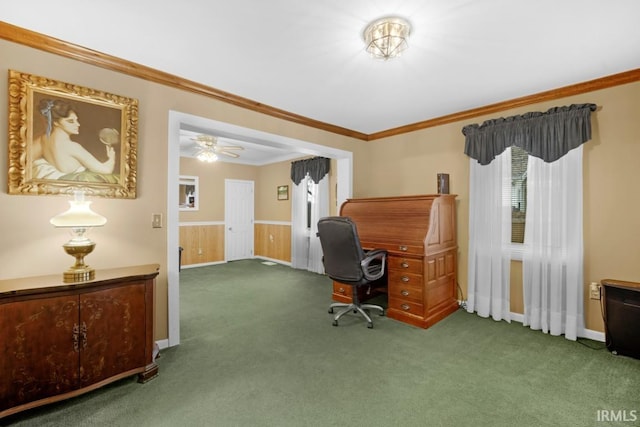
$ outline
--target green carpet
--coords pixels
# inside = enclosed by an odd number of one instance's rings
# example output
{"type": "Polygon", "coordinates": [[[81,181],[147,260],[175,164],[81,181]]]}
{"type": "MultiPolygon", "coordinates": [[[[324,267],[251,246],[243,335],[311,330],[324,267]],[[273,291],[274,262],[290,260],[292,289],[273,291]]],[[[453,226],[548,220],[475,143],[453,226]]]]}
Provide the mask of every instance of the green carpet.
{"type": "Polygon", "coordinates": [[[160,376],[145,384],[139,384],[131,377],[85,395],[0,420],[0,424],[23,426],[386,426],[640,426],[640,360],[610,354],[601,343],[589,341],[575,342],[530,330],[517,323],[495,322],[460,310],[425,331],[385,317],[373,316],[374,328],[370,330],[359,316],[344,315],[339,327],[333,327],[327,309],[331,301],[331,281],[325,277],[280,265],[266,266],[256,259],[219,265],[181,270],[181,345],[162,351],[159,360],[160,376]],[[637,413],[638,422],[600,422],[597,416],[601,410],[626,412],[628,418],[637,413]]]}

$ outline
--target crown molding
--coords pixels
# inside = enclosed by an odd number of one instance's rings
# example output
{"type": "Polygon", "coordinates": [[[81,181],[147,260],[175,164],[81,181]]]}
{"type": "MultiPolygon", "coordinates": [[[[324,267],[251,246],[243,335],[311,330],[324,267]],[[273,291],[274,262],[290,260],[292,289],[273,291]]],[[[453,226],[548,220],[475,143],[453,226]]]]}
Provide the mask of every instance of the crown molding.
{"type": "Polygon", "coordinates": [[[106,69],[189,92],[205,96],[236,106],[291,122],[326,131],[362,140],[367,140],[367,134],[348,129],[312,119],[229,93],[139,64],[70,43],[0,21],[0,38],[40,50],[106,69]]]}
{"type": "Polygon", "coordinates": [[[209,97],[225,103],[309,127],[365,141],[371,141],[486,115],[519,107],[579,94],[633,82],[640,81],[640,69],[633,70],[514,99],[451,114],[371,134],[367,134],[312,119],[267,105],[148,67],[54,38],[0,21],[0,38],[40,50],[106,69],[189,92],[209,97]]]}
{"type": "Polygon", "coordinates": [[[371,134],[367,137],[369,141],[398,135],[454,122],[466,120],[519,107],[585,93],[620,85],[640,81],[640,69],[635,69],[629,71],[559,88],[501,102],[440,117],[371,134]]]}

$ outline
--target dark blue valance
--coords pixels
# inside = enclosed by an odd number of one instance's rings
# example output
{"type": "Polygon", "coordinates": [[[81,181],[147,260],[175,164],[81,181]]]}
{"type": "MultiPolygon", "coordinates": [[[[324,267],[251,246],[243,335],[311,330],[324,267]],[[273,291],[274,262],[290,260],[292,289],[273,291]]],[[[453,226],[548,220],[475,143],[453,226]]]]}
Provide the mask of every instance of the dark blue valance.
{"type": "Polygon", "coordinates": [[[520,115],[488,120],[479,125],[474,124],[463,127],[462,132],[465,136],[465,154],[476,160],[483,165],[487,165],[507,148],[514,145],[521,148],[531,155],[539,158],[547,162],[552,162],[562,157],[574,148],[591,139],[591,112],[596,110],[597,106],[593,104],[574,104],[574,105],[552,108],[545,112],[532,112],[520,115]]]}

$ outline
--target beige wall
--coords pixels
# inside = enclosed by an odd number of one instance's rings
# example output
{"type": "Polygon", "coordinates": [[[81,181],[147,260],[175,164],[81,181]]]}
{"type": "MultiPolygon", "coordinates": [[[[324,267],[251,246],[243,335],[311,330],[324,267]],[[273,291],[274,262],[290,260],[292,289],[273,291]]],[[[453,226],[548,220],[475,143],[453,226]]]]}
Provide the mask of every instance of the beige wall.
{"type": "MultiPolygon", "coordinates": [[[[97,199],[92,206],[110,220],[105,227],[93,230],[92,236],[98,243],[95,252],[88,257],[88,263],[97,268],[105,268],[156,262],[162,265],[157,287],[156,338],[167,338],[166,229],[151,229],[151,213],[166,213],[167,195],[167,147],[168,111],[173,110],[354,152],[353,197],[419,194],[436,192],[436,173],[449,173],[451,192],[458,195],[459,282],[466,295],[468,222],[468,160],[463,153],[463,137],[460,131],[463,125],[498,116],[481,117],[472,121],[449,124],[371,142],[365,142],[273,118],[209,99],[0,40],[0,57],[3,58],[0,79],[6,82],[8,68],[139,99],[138,197],[134,200],[97,199]]],[[[602,107],[594,114],[594,139],[585,146],[584,174],[585,238],[585,282],[596,281],[607,277],[640,282],[637,243],[640,239],[640,199],[636,196],[640,173],[637,163],[640,156],[640,119],[640,82],[505,112],[499,115],[509,115],[572,103],[593,102],[602,107]]],[[[6,174],[0,174],[0,184],[5,190],[0,194],[1,232],[4,248],[0,251],[1,279],[61,272],[73,261],[59,247],[67,238],[65,233],[52,227],[47,220],[67,207],[66,198],[54,196],[8,196],[6,174]]],[[[282,185],[278,165],[256,172],[256,189],[260,188],[258,220],[288,220],[289,207],[269,199],[275,185],[282,185]]],[[[599,306],[587,299],[587,327],[602,331],[599,306]]],[[[0,104],[0,135],[7,135],[7,102],[0,104]]],[[[223,213],[215,203],[210,209],[212,220],[222,220],[223,213]]],[[[0,150],[0,163],[7,165],[6,141],[4,150],[0,150]]],[[[200,215],[192,212],[181,214],[180,221],[200,220],[184,215],[200,215]]],[[[0,86],[0,99],[7,99],[7,84],[0,86]]]]}
{"type": "Polygon", "coordinates": [[[255,187],[255,219],[259,221],[291,221],[291,198],[292,184],[290,176],[291,165],[291,161],[285,161],[259,167],[258,171],[258,175],[255,187]],[[282,185],[288,185],[289,193],[289,200],[277,200],[277,187],[282,185]]]}

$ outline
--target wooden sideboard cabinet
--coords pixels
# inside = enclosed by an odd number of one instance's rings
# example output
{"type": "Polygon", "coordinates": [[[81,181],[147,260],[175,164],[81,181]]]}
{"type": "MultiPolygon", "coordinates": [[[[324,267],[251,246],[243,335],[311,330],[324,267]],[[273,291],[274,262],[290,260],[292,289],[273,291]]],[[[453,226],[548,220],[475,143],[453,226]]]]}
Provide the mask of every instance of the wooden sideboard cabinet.
{"type": "Polygon", "coordinates": [[[158,368],[154,361],[154,287],[159,265],[148,265],[96,271],[96,279],[87,282],[63,283],[61,275],[5,280],[0,280],[0,348],[2,356],[0,367],[0,418],[38,406],[76,396],[128,376],[138,374],[138,381],[143,382],[157,375],[158,368]]]}
{"type": "MultiPolygon", "coordinates": [[[[388,317],[423,328],[427,328],[458,309],[457,294],[457,255],[455,195],[419,195],[411,196],[349,199],[341,206],[340,215],[350,217],[356,224],[362,247],[366,249],[380,248],[388,251],[387,263],[388,269],[387,275],[388,317]]],[[[333,299],[344,302],[352,300],[345,292],[344,285],[334,282],[333,299]]]]}

